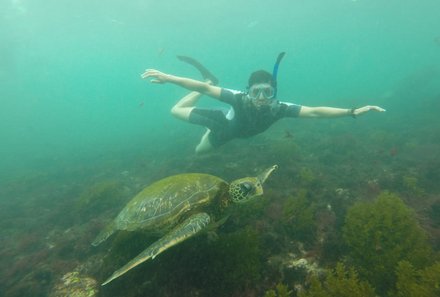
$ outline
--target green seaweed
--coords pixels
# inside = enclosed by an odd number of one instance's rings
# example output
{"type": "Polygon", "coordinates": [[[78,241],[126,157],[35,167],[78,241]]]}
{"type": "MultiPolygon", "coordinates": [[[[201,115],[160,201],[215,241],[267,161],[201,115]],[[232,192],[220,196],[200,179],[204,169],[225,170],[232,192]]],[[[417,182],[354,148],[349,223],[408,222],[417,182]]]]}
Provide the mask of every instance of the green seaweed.
{"type": "Polygon", "coordinates": [[[412,210],[396,195],[389,192],[382,192],[374,202],[359,202],[352,206],[348,211],[343,229],[343,236],[348,246],[350,259],[359,270],[360,275],[366,279],[382,293],[386,292],[396,281],[395,269],[399,261],[406,260],[420,268],[429,263],[432,251],[424,231],[419,225],[412,210]]]}
{"type": "Polygon", "coordinates": [[[93,184],[88,188],[83,191],[75,203],[75,207],[76,211],[86,213],[91,212],[96,213],[96,211],[101,211],[107,207],[111,207],[118,203],[122,196],[122,185],[120,181],[114,180],[107,180],[99,182],[93,184]]]}
{"type": "Polygon", "coordinates": [[[307,243],[311,243],[315,240],[316,230],[316,221],[315,219],[316,205],[308,200],[308,191],[304,189],[299,191],[297,195],[293,197],[289,197],[286,201],[283,208],[284,209],[283,213],[282,222],[285,228],[289,234],[293,234],[296,240],[303,241],[307,243]]]}
{"type": "MultiPolygon", "coordinates": [[[[150,296],[177,296],[176,291],[180,297],[193,296],[238,296],[237,294],[248,289],[253,289],[260,281],[263,264],[261,245],[258,233],[251,228],[247,228],[225,234],[219,233],[217,239],[210,239],[206,236],[200,236],[192,238],[168,250],[150,262],[140,265],[113,283],[109,287],[105,286],[103,290],[112,290],[111,294],[117,296],[140,296],[134,293],[130,295],[126,292],[126,287],[136,287],[140,290],[149,292],[150,296]]],[[[118,232],[122,235],[116,237],[112,245],[111,256],[106,257],[102,270],[106,270],[99,278],[103,277],[138,254],[144,247],[148,246],[149,239],[146,235],[139,232],[118,232]]]]}
{"type": "Polygon", "coordinates": [[[278,283],[275,288],[276,289],[271,289],[265,292],[264,297],[290,297],[293,291],[289,290],[288,286],[281,283],[278,283]]]}
{"type": "Polygon", "coordinates": [[[316,276],[312,276],[310,286],[307,290],[299,292],[299,297],[371,297],[375,297],[376,295],[374,289],[368,282],[360,280],[358,275],[354,268],[346,269],[342,263],[338,263],[333,271],[327,275],[325,279],[322,283],[316,276]]]}
{"type": "Polygon", "coordinates": [[[302,185],[307,186],[312,184],[316,179],[316,177],[311,169],[307,167],[302,167],[299,172],[298,175],[298,182],[302,185]]]}
{"type": "Polygon", "coordinates": [[[197,286],[200,288],[209,288],[205,296],[231,296],[234,291],[241,291],[248,287],[251,287],[259,281],[262,267],[262,255],[260,239],[257,232],[250,228],[246,228],[238,231],[220,236],[218,240],[208,242],[208,246],[198,258],[198,262],[193,264],[192,272],[199,276],[195,279],[198,279],[197,286]],[[209,273],[203,273],[205,267],[209,267],[209,273]],[[193,269],[198,267],[197,271],[193,269]]]}
{"type": "Polygon", "coordinates": [[[440,227],[440,201],[436,201],[431,205],[429,210],[428,213],[429,218],[432,222],[434,226],[440,227]]]}
{"type": "Polygon", "coordinates": [[[437,262],[423,269],[415,269],[411,263],[407,261],[403,261],[398,264],[397,271],[397,276],[396,291],[389,296],[394,297],[435,297],[440,296],[440,262],[437,262]]]}
{"type": "Polygon", "coordinates": [[[425,191],[419,186],[419,182],[418,177],[405,175],[402,179],[403,185],[403,187],[407,193],[413,196],[419,197],[425,194],[425,191]]]}

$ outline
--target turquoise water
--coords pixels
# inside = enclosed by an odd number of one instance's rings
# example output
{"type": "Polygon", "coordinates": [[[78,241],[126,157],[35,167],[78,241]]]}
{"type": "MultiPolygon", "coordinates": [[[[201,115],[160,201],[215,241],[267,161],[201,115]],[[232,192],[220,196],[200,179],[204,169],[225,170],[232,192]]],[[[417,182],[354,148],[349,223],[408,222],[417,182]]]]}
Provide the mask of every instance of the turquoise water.
{"type": "Polygon", "coordinates": [[[401,105],[413,104],[402,100],[395,106],[381,98],[392,93],[401,80],[427,68],[437,68],[440,62],[438,1],[299,1],[276,1],[272,4],[255,1],[191,1],[183,5],[180,1],[108,1],[104,4],[100,1],[39,1],[18,1],[1,1],[1,96],[2,100],[0,133],[2,141],[1,155],[2,173],[9,172],[18,166],[24,168],[37,159],[49,162],[53,159],[103,153],[110,148],[122,151],[132,146],[149,148],[153,146],[170,147],[169,141],[173,135],[200,133],[199,129],[181,123],[171,117],[168,110],[185,91],[172,86],[155,86],[141,80],[139,76],[145,68],[157,68],[167,72],[199,78],[195,71],[175,58],[177,54],[191,55],[202,61],[219,77],[223,86],[244,90],[249,72],[262,68],[270,70],[279,51],[288,52],[279,72],[280,98],[306,105],[324,104],[342,106],[349,100],[357,105],[383,103],[393,114],[401,105]]]}
{"type": "MultiPolygon", "coordinates": [[[[405,1],[354,0],[268,1],[245,0],[195,1],[125,1],[3,0],[0,5],[0,175],[3,230],[2,239],[7,246],[32,228],[38,222],[44,226],[30,244],[47,247],[40,239],[55,233],[51,228],[54,224],[65,230],[93,222],[93,215],[63,217],[65,208],[73,205],[88,189],[107,179],[122,184],[121,200],[95,210],[101,214],[99,227],[112,218],[132,195],[152,181],[177,173],[195,170],[218,175],[231,179],[274,163],[280,163],[280,181],[272,186],[272,195],[287,196],[293,170],[289,165],[312,168],[325,184],[360,192],[366,179],[379,180],[384,189],[406,194],[414,177],[432,207],[440,190],[437,185],[440,141],[438,112],[440,105],[440,4],[439,0],[405,1]],[[250,72],[259,69],[271,70],[280,51],[287,53],[280,66],[278,76],[278,99],[308,106],[330,106],[347,108],[366,105],[379,105],[388,110],[383,114],[368,114],[356,120],[349,118],[326,120],[283,120],[262,135],[246,140],[236,140],[208,156],[195,156],[193,150],[205,129],[174,119],[169,110],[186,91],[172,85],[157,85],[141,79],[140,74],[149,67],[170,73],[200,79],[199,72],[178,60],[175,55],[187,55],[198,59],[220,79],[220,86],[244,91],[250,72]],[[389,172],[402,177],[406,184],[390,182],[385,176],[389,172]],[[295,142],[294,147],[283,147],[289,141],[295,142]]],[[[79,232],[85,245],[68,254],[71,261],[77,263],[97,253],[87,245],[100,229],[95,226],[79,232]],[[87,255],[78,260],[78,250],[87,250],[87,255]]],[[[7,296],[26,296],[14,287],[26,275],[18,268],[0,286],[7,296]]],[[[44,297],[65,270],[56,267],[47,283],[37,288],[44,297]]],[[[91,272],[94,277],[104,280],[113,269],[91,272]]],[[[218,102],[204,96],[199,103],[205,106],[219,106],[218,102]]],[[[5,247],[3,255],[11,255],[5,247]]]]}

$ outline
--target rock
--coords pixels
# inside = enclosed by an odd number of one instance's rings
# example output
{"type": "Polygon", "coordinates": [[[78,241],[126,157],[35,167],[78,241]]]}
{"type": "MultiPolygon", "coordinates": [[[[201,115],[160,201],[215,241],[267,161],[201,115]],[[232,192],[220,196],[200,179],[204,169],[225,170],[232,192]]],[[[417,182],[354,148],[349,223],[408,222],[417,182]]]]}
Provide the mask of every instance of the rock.
{"type": "Polygon", "coordinates": [[[98,284],[96,280],[90,277],[82,275],[76,271],[66,273],[54,287],[52,292],[48,295],[51,297],[93,297],[97,296],[98,292],[98,284]]]}

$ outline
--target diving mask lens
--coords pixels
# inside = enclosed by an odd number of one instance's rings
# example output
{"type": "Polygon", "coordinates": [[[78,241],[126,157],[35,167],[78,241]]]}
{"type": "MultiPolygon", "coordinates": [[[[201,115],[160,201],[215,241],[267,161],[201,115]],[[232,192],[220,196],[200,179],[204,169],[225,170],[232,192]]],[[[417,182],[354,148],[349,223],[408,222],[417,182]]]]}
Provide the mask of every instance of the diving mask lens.
{"type": "Polygon", "coordinates": [[[249,90],[248,97],[254,100],[260,98],[261,94],[262,94],[265,99],[270,99],[274,98],[274,93],[275,95],[274,89],[271,85],[267,84],[256,84],[258,85],[253,85],[249,90]]]}

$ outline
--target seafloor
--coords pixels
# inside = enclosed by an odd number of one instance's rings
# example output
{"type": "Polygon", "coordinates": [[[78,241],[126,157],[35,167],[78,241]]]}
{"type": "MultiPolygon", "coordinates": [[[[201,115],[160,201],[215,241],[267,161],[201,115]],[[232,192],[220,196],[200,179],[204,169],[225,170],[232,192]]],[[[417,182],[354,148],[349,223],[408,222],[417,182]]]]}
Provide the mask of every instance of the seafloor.
{"type": "MultiPolygon", "coordinates": [[[[430,265],[436,262],[440,243],[440,127],[437,117],[440,97],[429,98],[429,104],[420,103],[415,107],[424,117],[418,117],[409,110],[367,115],[361,118],[301,122],[297,120],[280,122],[267,132],[252,139],[235,141],[210,154],[199,156],[192,154],[191,143],[184,149],[153,151],[140,149],[129,152],[119,152],[70,161],[48,160],[37,170],[32,170],[2,181],[0,188],[0,295],[9,297],[42,296],[296,296],[309,287],[312,274],[321,278],[339,262],[358,271],[360,281],[367,281],[382,296],[395,289],[398,276],[385,286],[371,277],[356,257],[353,240],[348,239],[347,214],[353,206],[361,202],[374,203],[379,196],[393,197],[403,202],[427,238],[428,245],[433,251],[430,265]],[[264,196],[255,202],[240,206],[216,232],[217,236],[198,236],[135,268],[106,286],[98,285],[118,268],[158,238],[142,232],[119,232],[98,247],[91,247],[92,240],[137,192],[154,181],[177,173],[201,172],[219,176],[228,181],[252,174],[276,163],[280,167],[266,183],[264,196]]],[[[386,242],[380,233],[373,239],[365,237],[362,255],[369,255],[369,262],[389,256],[388,247],[403,246],[392,252],[397,261],[408,261],[421,270],[429,267],[416,264],[410,253],[396,254],[412,244],[410,238],[404,243],[397,234],[395,243],[386,242]]],[[[387,224],[403,224],[379,220],[403,218],[393,214],[393,205],[389,213],[370,221],[366,220],[358,232],[360,237],[366,234],[364,229],[375,224],[376,231],[387,224]]],[[[405,229],[389,228],[388,232],[407,234],[405,229]]],[[[394,267],[388,268],[387,274],[395,274],[394,267]]]]}

